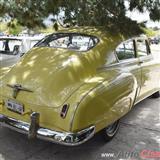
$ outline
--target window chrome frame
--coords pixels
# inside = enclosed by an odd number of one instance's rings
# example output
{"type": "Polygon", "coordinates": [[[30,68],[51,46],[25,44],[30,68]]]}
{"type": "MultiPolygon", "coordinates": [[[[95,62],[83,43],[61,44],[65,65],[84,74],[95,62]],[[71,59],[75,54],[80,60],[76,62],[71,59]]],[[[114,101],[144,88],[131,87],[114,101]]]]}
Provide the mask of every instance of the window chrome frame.
{"type": "MultiPolygon", "coordinates": [[[[96,36],[92,35],[79,32],[56,32],[58,33],[54,33],[49,35],[45,37],[34,45],[33,47],[40,47],[42,46],[38,46],[45,41],[45,40],[49,38],[49,40],[52,36],[60,34],[60,35],[63,34],[63,38],[64,37],[68,35],[72,35],[79,36],[89,37],[92,38],[93,41],[95,37],[97,40],[97,42],[95,42],[94,46],[93,46],[88,49],[84,51],[74,50],[74,48],[73,51],[80,52],[87,52],[92,49],[96,47],[100,42],[100,38],[99,38],[96,36]]],[[[57,49],[61,49],[72,50],[72,49],[66,48],[58,48],[57,46],[57,49]]],[[[44,46],[42,47],[46,47],[48,46],[44,46]]],[[[53,48],[51,47],[50,47],[48,48],[53,48]]]]}

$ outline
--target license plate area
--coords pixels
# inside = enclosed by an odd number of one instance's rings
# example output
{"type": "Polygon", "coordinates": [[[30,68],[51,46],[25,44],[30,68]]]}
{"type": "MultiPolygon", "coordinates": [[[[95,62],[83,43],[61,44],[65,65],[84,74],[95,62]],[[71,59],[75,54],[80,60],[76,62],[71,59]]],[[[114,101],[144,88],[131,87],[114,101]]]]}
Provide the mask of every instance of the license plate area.
{"type": "Polygon", "coordinates": [[[23,104],[21,104],[13,100],[6,100],[5,105],[6,106],[8,110],[15,112],[19,114],[23,114],[24,112],[24,108],[23,104]]]}

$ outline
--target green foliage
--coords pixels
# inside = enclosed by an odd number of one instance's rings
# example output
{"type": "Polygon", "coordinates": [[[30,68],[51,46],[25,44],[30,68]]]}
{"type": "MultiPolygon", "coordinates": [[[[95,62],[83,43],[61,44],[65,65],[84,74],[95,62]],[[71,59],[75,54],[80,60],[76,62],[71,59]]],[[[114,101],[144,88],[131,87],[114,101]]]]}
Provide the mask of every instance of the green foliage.
{"type": "MultiPolygon", "coordinates": [[[[43,21],[47,17],[51,14],[55,15],[55,18],[53,18],[53,21],[57,21],[57,17],[59,17],[64,12],[63,23],[66,24],[84,26],[92,26],[90,25],[99,26],[104,26],[112,32],[115,33],[115,31],[119,32],[126,33],[134,34],[142,32],[141,28],[136,21],[132,21],[130,18],[126,17],[126,13],[128,10],[132,11],[135,9],[139,10],[140,12],[144,12],[148,11],[150,14],[150,18],[155,21],[156,20],[160,20],[160,0],[101,0],[0,0],[0,16],[9,15],[13,19],[17,19],[19,24],[23,26],[27,26],[29,28],[33,28],[38,26],[45,27],[43,21]]],[[[54,27],[58,28],[55,22],[54,27]]]]}
{"type": "Polygon", "coordinates": [[[152,29],[143,28],[144,33],[149,37],[156,36],[158,33],[158,31],[155,31],[152,29]]]}
{"type": "Polygon", "coordinates": [[[130,9],[131,11],[135,9],[139,10],[141,12],[149,11],[150,15],[150,17],[153,21],[158,20],[160,20],[160,0],[129,0],[130,2],[130,9]]]}
{"type": "Polygon", "coordinates": [[[7,28],[7,24],[6,23],[2,23],[1,21],[0,26],[0,32],[4,32],[7,28]]]}
{"type": "Polygon", "coordinates": [[[13,20],[8,23],[1,22],[0,25],[0,32],[6,32],[13,35],[17,35],[18,34],[22,31],[23,27],[22,26],[18,24],[16,20],[13,20]]]}

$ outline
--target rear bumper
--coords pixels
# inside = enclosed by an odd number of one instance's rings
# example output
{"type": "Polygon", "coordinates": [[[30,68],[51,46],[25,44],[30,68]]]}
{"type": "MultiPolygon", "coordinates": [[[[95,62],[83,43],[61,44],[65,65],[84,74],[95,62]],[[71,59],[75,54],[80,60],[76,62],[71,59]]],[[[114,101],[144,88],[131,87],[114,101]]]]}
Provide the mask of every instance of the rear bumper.
{"type": "MultiPolygon", "coordinates": [[[[55,143],[56,143],[69,146],[74,146],[79,145],[85,142],[90,139],[94,135],[95,131],[95,127],[94,126],[90,126],[92,127],[87,128],[76,133],[64,132],[54,131],[49,129],[38,127],[35,134],[37,138],[55,143]]],[[[35,124],[31,124],[21,121],[11,118],[5,116],[0,114],[0,125],[11,129],[24,134],[30,135],[30,127],[35,124]]]]}

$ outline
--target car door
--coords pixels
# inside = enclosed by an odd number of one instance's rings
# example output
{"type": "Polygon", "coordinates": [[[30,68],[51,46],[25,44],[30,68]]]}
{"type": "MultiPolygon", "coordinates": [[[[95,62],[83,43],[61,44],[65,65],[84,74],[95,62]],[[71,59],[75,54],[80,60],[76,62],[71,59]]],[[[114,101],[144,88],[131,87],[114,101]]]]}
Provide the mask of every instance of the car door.
{"type": "Polygon", "coordinates": [[[116,52],[115,52],[117,56],[119,63],[119,69],[120,67],[123,72],[131,72],[136,78],[138,86],[137,91],[136,97],[135,101],[137,101],[137,98],[140,92],[141,82],[141,68],[139,62],[139,58],[137,57],[136,50],[135,40],[133,39],[130,40],[126,41],[121,43],[116,49],[116,52]]]}
{"type": "Polygon", "coordinates": [[[141,87],[140,94],[138,98],[138,102],[139,101],[143,99],[157,91],[157,87],[159,84],[158,85],[159,77],[159,71],[158,67],[159,67],[155,62],[155,61],[151,53],[151,52],[148,41],[145,39],[141,38],[137,38],[136,41],[136,48],[137,56],[139,57],[139,61],[141,68],[141,76],[142,78],[141,83],[141,87]]]}

